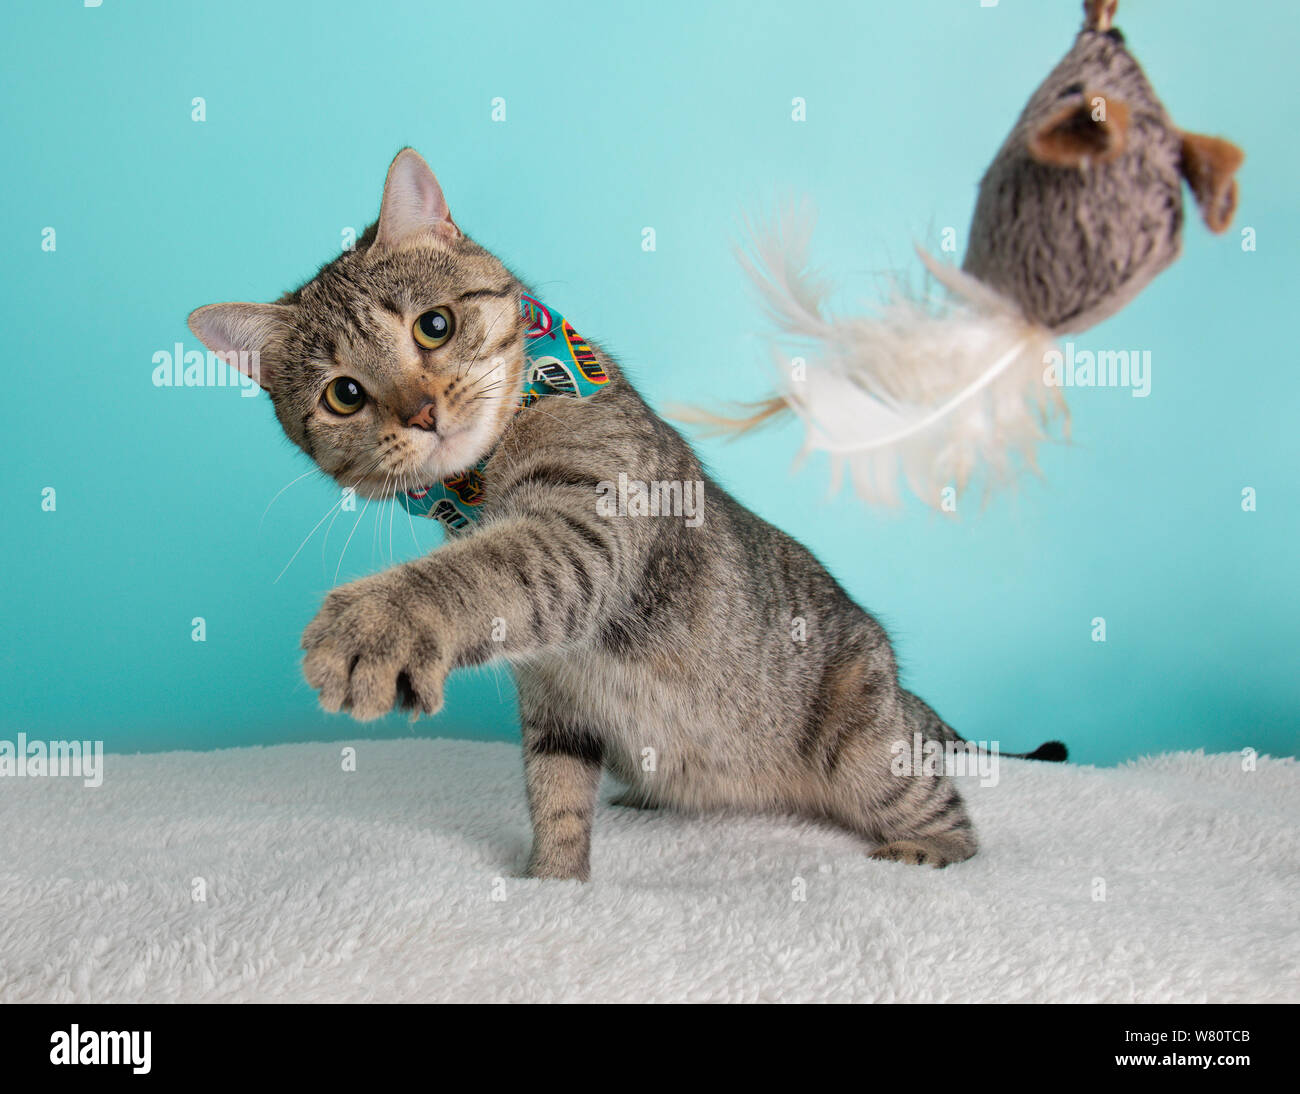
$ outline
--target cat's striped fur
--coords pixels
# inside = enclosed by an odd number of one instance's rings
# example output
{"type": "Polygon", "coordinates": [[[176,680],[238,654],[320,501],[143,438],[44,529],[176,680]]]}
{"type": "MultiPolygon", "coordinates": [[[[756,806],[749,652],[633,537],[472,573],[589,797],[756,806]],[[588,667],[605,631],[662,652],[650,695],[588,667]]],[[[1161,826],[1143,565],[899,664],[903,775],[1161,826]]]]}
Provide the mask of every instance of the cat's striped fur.
{"type": "Polygon", "coordinates": [[[700,810],[724,807],[795,812],[840,823],[877,846],[876,856],[937,865],[964,860],[977,850],[972,823],[949,777],[891,775],[892,746],[920,732],[929,740],[959,740],[928,706],[900,686],[889,638],[800,544],[742,507],[709,478],[686,442],[651,410],[597,345],[610,382],[589,399],[551,398],[512,413],[522,376],[524,329],[517,307],[524,285],[452,224],[435,179],[409,149],[393,163],[378,227],[301,289],[273,305],[216,305],[196,312],[191,325],[212,346],[260,349],[263,379],[288,434],[341,482],[361,481],[373,492],[453,473],[489,452],[482,519],[429,555],[333,591],[303,636],[304,670],[326,709],[372,719],[401,704],[430,714],[441,707],[444,678],[454,668],[504,658],[513,666],[519,690],[527,787],[535,838],[529,873],[539,877],[588,878],[593,807],[602,767],[627,784],[626,804],[700,810]],[[704,482],[703,523],[691,528],[681,516],[601,515],[597,496],[622,473],[636,481],[704,482]],[[371,417],[333,420],[319,410],[322,387],[340,371],[358,379],[371,395],[371,417]],[[456,301],[458,334],[441,350],[420,351],[408,330],[421,310],[456,301]],[[432,404],[436,435],[403,425],[432,404]],[[471,452],[454,447],[465,436],[483,438],[471,452]]]}

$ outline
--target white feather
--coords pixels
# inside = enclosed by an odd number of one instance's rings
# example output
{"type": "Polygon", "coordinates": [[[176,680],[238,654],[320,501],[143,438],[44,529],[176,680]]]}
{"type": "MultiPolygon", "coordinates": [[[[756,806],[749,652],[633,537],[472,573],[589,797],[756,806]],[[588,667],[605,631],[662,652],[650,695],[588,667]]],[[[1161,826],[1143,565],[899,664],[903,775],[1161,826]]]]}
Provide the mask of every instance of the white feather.
{"type": "Polygon", "coordinates": [[[1055,411],[1065,411],[1059,389],[1044,384],[1045,354],[1054,347],[1049,333],[1024,319],[1015,306],[972,277],[919,251],[924,264],[949,295],[940,302],[896,288],[872,316],[830,316],[826,306],[829,286],[809,268],[809,250],[813,217],[797,208],[764,228],[749,227],[754,257],[740,251],[739,259],[756,286],[776,330],[770,344],[782,382],[781,396],[806,425],[805,449],[830,452],[836,484],[847,465],[859,495],[870,501],[897,502],[900,476],[920,499],[938,507],[945,487],[961,489],[978,476],[987,488],[1012,479],[1021,468],[1035,468],[1035,452],[1055,411]],[[806,361],[802,380],[791,366],[795,357],[806,361]]]}

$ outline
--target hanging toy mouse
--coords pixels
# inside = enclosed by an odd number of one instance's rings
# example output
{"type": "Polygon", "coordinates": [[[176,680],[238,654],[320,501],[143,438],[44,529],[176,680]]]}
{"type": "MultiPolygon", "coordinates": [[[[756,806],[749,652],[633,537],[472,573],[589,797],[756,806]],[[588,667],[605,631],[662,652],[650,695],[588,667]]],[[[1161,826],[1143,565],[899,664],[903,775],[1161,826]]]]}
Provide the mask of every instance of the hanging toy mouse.
{"type": "Polygon", "coordinates": [[[791,410],[806,424],[805,450],[830,451],[837,473],[847,462],[859,493],[869,500],[895,501],[900,473],[920,499],[939,506],[945,487],[960,489],[982,469],[987,487],[1012,477],[1020,466],[1034,466],[1034,450],[1055,412],[1065,410],[1061,389],[1049,377],[1056,336],[1088,329],[1121,309],[1180,254],[1183,216],[1182,183],[1187,182],[1208,228],[1219,233],[1228,227],[1238,199],[1234,174],[1244,154],[1226,140],[1184,132],[1175,125],[1112,22],[1118,0],[1085,0],[1085,22],[1072,48],[1033,94],[981,181],[961,270],[919,253],[928,271],[948,292],[942,302],[897,293],[871,316],[828,317],[823,306],[827,287],[808,271],[809,219],[798,215],[754,235],[754,257],[740,256],[777,327],[772,350],[785,379],[781,392],[740,421],[695,414],[690,417],[737,433],[791,410]]]}

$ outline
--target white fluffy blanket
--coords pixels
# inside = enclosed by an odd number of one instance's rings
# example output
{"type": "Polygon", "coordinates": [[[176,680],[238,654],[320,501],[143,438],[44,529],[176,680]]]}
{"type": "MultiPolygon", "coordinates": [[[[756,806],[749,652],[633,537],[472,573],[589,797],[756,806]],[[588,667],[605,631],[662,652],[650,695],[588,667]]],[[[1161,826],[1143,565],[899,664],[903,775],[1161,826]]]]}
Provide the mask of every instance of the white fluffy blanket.
{"type": "Polygon", "coordinates": [[[999,786],[961,780],[984,846],[977,858],[944,870],[872,861],[847,833],[792,819],[637,812],[602,804],[597,811],[591,884],[538,882],[519,877],[530,842],[518,748],[500,744],[415,739],[356,744],[356,772],[342,770],[341,745],[307,744],[216,752],[107,756],[103,786],[90,790],[71,778],[0,778],[0,999],[7,1001],[237,1000],[956,1001],[1300,1001],[1300,763],[1266,758],[1245,772],[1239,755],[1168,754],[1110,769],[1003,761],[999,786]]]}

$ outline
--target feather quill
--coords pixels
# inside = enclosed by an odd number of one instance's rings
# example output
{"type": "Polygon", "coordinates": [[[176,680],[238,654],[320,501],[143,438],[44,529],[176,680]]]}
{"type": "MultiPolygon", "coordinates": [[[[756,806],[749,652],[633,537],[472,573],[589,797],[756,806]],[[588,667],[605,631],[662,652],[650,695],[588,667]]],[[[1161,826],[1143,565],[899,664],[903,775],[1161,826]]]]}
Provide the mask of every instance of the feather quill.
{"type": "Polygon", "coordinates": [[[1048,331],[1024,318],[1016,306],[974,278],[917,250],[931,275],[948,292],[942,300],[897,286],[871,315],[833,316],[826,305],[831,286],[810,266],[809,255],[814,219],[806,206],[788,210],[767,225],[748,226],[750,250],[738,249],[739,261],[753,283],[774,329],[768,344],[781,381],[778,394],[741,419],[696,414],[692,420],[732,432],[743,432],[790,410],[805,424],[804,451],[828,451],[836,484],[847,469],[859,495],[872,502],[898,503],[900,478],[923,502],[939,507],[945,486],[960,491],[979,476],[987,488],[1012,480],[1023,469],[1036,469],[1035,452],[1055,415],[1066,411],[1059,389],[1044,384],[1044,354],[1054,346],[1048,331]]]}

